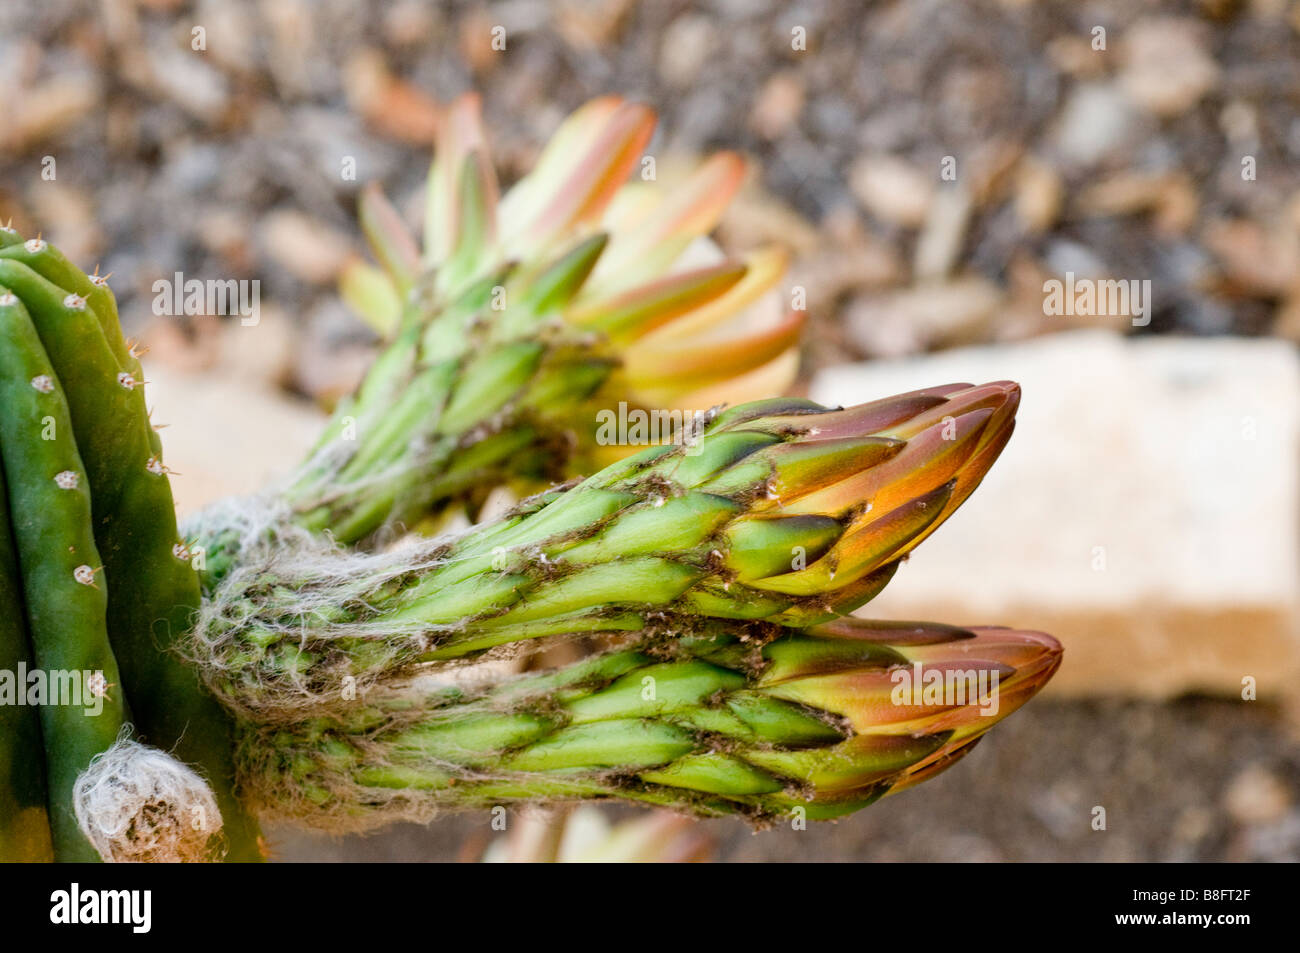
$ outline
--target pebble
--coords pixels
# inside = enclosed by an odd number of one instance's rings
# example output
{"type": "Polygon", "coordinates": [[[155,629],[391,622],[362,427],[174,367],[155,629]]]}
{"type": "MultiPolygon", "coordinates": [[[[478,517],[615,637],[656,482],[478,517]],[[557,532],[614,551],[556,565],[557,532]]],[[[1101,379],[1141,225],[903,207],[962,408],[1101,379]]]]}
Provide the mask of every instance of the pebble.
{"type": "Polygon", "coordinates": [[[351,243],[347,237],[322,222],[302,213],[289,209],[277,209],[264,216],[258,228],[260,241],[272,259],[295,277],[312,284],[326,284],[335,280],[343,264],[352,252],[351,243]]]}
{"type": "Polygon", "coordinates": [[[429,37],[435,35],[441,25],[434,7],[419,0],[398,0],[384,10],[382,18],[382,27],[385,40],[390,44],[400,47],[415,47],[427,41],[429,37]]]}
{"type": "Polygon", "coordinates": [[[633,0],[560,0],[555,8],[554,18],[556,30],[576,50],[595,51],[617,40],[627,21],[634,5],[633,0]]]}
{"type": "Polygon", "coordinates": [[[1165,235],[1183,234],[1195,224],[1199,207],[1199,198],[1189,176],[1181,172],[1150,174],[1126,170],[1120,173],[1098,181],[1079,192],[1074,204],[1082,215],[1112,217],[1149,212],[1153,214],[1156,230],[1165,235]]]}
{"type": "Polygon", "coordinates": [[[1052,165],[1033,157],[1027,157],[1017,166],[1014,187],[1014,207],[1018,220],[1027,232],[1034,234],[1045,232],[1053,226],[1059,217],[1064,196],[1064,184],[1060,175],[1052,165]]]}
{"type": "Polygon", "coordinates": [[[1262,765],[1256,764],[1247,767],[1233,779],[1224,795],[1224,806],[1232,818],[1241,824],[1264,824],[1274,822],[1284,816],[1290,807],[1292,799],[1290,790],[1280,778],[1262,765]]]}
{"type": "Polygon", "coordinates": [[[1125,93],[1109,82],[1086,82],[1074,86],[1059,114],[1051,140],[1061,161],[1071,166],[1090,166],[1129,145],[1141,129],[1134,109],[1125,93]]]}
{"type": "Polygon", "coordinates": [[[9,98],[5,119],[0,124],[0,149],[17,153],[61,136],[86,118],[99,104],[102,93],[98,78],[88,73],[71,73],[50,78],[9,98]]]}
{"type": "Polygon", "coordinates": [[[785,71],[774,75],[765,82],[758,95],[750,115],[749,126],[764,139],[775,139],[786,133],[796,121],[804,106],[806,95],[806,89],[797,72],[785,71]]]}
{"type": "Polygon", "coordinates": [[[846,327],[851,338],[864,354],[881,358],[901,357],[934,347],[955,345],[980,339],[987,330],[1003,299],[1003,293],[997,285],[982,277],[968,276],[947,281],[923,284],[893,293],[863,297],[850,305],[846,313],[846,327]]]}
{"type": "Polygon", "coordinates": [[[883,222],[909,228],[919,228],[926,219],[935,193],[938,174],[928,175],[903,158],[888,154],[877,154],[861,157],[851,168],[849,174],[850,188],[866,210],[883,222]]]}
{"type": "Polygon", "coordinates": [[[349,102],[371,127],[382,134],[406,143],[423,144],[431,143],[437,130],[441,112],[438,103],[429,94],[390,73],[383,53],[374,48],[363,48],[350,57],[344,71],[344,86],[349,102]]]}
{"type": "Polygon", "coordinates": [[[1089,247],[1077,242],[1066,240],[1057,240],[1048,245],[1045,256],[1045,264],[1060,277],[1072,272],[1076,277],[1096,279],[1107,277],[1111,270],[1102,258],[1089,247]]]}
{"type": "Polygon", "coordinates": [[[1120,84],[1135,103],[1159,117],[1177,117],[1187,112],[1218,84],[1220,76],[1218,64],[1206,50],[1201,25],[1188,18],[1154,17],[1141,19],[1125,31],[1122,38],[1123,68],[1119,78],[1120,84]]]}
{"type": "Polygon", "coordinates": [[[1247,219],[1215,219],[1206,226],[1203,235],[1204,244],[1219,260],[1226,277],[1239,292],[1270,297],[1283,295],[1293,290],[1300,290],[1300,277],[1296,265],[1300,255],[1294,230],[1279,228],[1267,229],[1258,222],[1247,219]]]}
{"type": "Polygon", "coordinates": [[[962,251],[973,205],[970,193],[963,185],[953,185],[937,190],[915,248],[913,274],[919,281],[946,277],[957,263],[962,251]]]}
{"type": "Polygon", "coordinates": [[[658,60],[658,69],[660,77],[671,86],[684,87],[691,85],[716,47],[715,27],[711,19],[699,14],[683,14],[671,22],[661,39],[658,60]]]}
{"type": "Polygon", "coordinates": [[[204,53],[193,51],[187,46],[182,48],[160,44],[147,47],[143,54],[145,69],[140,78],[149,90],[170,100],[194,117],[205,123],[214,124],[222,117],[230,103],[230,88],[225,76],[206,59],[204,53]]]}

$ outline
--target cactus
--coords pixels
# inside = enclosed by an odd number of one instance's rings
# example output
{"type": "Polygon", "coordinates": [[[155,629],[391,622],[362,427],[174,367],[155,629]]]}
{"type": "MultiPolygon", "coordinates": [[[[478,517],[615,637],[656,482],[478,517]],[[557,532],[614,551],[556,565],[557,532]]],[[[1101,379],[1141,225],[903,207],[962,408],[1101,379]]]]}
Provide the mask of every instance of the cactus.
{"type": "MultiPolygon", "coordinates": [[[[935,388],[835,412],[804,400],[780,399],[740,406],[715,417],[694,446],[655,446],[606,468],[572,488],[544,493],[496,523],[486,524],[456,539],[378,555],[341,555],[292,525],[250,534],[248,549],[233,556],[239,570],[209,573],[210,594],[188,652],[208,674],[211,688],[232,708],[268,718],[331,702],[343,677],[369,684],[421,663],[464,658],[531,639],[594,632],[685,631],[710,618],[757,620],[788,626],[815,624],[856,609],[882,590],[905,555],[949,516],[977,485],[1011,435],[1019,393],[1014,383],[935,388]]],[[[230,547],[198,524],[192,529],[208,551],[230,547]]]]}
{"type": "Polygon", "coordinates": [[[327,821],[334,830],[365,830],[396,819],[426,820],[440,810],[489,807],[518,801],[621,798],[706,816],[739,814],[761,825],[797,815],[811,820],[839,817],[935,775],[966,754],[990,727],[1025,703],[1052,675],[1061,661],[1060,645],[1048,635],[993,628],[967,629],[924,623],[883,623],[844,619],[772,637],[756,629],[724,626],[684,641],[612,651],[564,668],[471,687],[389,687],[323,716],[287,725],[250,723],[239,750],[250,794],[263,810],[292,820],[327,821]],[[903,691],[898,672],[961,688],[953,693],[903,691]]]}
{"type": "MultiPolygon", "coordinates": [[[[6,412],[0,419],[0,454],[6,475],[9,506],[22,578],[22,591],[36,664],[46,673],[91,673],[76,690],[92,693],[104,710],[90,717],[79,705],[48,703],[40,707],[51,809],[50,820],[56,856],[63,860],[94,860],[97,854],[78,829],[72,794],[77,777],[89,766],[91,759],[113,745],[127,719],[121,694],[110,691],[121,682],[106,626],[107,597],[95,578],[102,567],[93,534],[89,486],[73,434],[69,407],[23,302],[37,296],[19,297],[9,289],[24,286],[11,262],[0,262],[0,335],[7,344],[0,352],[0,387],[6,412]],[[30,431],[46,429],[44,436],[30,431]]],[[[34,309],[42,307],[64,319],[84,317],[85,299],[54,289],[35,300],[34,309]]]]}
{"type": "Polygon", "coordinates": [[[179,536],[160,441],[148,422],[139,359],[123,339],[107,279],[85,275],[47,243],[0,228],[0,663],[88,673],[96,717],[59,705],[0,711],[0,856],[13,859],[261,859],[254,809],[336,831],[493,803],[621,798],[702,815],[739,814],[762,824],[801,810],[809,818],[839,816],[938,773],[1047,682],[1059,663],[1060,645],[1037,633],[844,619],[883,588],[904,558],[970,495],[1011,437],[1020,389],[1011,383],[945,385],[841,410],[783,397],[716,409],[720,396],[782,390],[791,372],[800,316],[738,330],[732,320],[776,282],[780,256],[763,251],[745,262],[681,260],[714,223],[741,176],[735,156],[712,159],[685,188],[658,205],[622,182],[650,137],[650,112],[612,98],[589,104],[564,125],[531,174],[499,202],[472,97],[449,109],[431,174],[423,256],[376,190],[362,200],[362,221],[384,270],[354,265],[343,289],[392,338],[355,396],[338,409],[315,453],[282,491],[213,505],[186,528],[206,555],[200,570],[179,536]],[[415,540],[377,551],[378,535],[476,497],[490,482],[572,474],[578,465],[595,475],[541,491],[501,519],[448,538],[415,540]],[[624,398],[641,406],[707,409],[679,438],[633,453],[597,444],[592,408],[624,398]],[[951,674],[964,667],[995,680],[997,697],[893,698],[896,676],[951,674]],[[490,672],[495,659],[575,636],[596,644],[595,655],[509,680],[490,672]]]}
{"type": "Polygon", "coordinates": [[[82,860],[95,854],[77,828],[70,795],[77,776],[114,744],[127,720],[125,698],[132,698],[133,725],[146,740],[199,767],[217,792],[231,859],[256,859],[256,828],[235,799],[230,720],[169,647],[191,627],[199,602],[198,578],[179,547],[174,510],[157,437],[147,421],[139,364],[123,340],[106,280],[88,278],[41,238],[26,241],[7,227],[0,235],[0,292],[3,296],[3,381],[6,413],[0,421],[0,446],[8,479],[8,508],[14,526],[35,660],[42,670],[101,671],[104,713],[92,719],[47,705],[42,710],[55,843],[82,860]]]}
{"type": "Polygon", "coordinates": [[[687,416],[715,405],[782,392],[793,378],[802,313],[756,314],[754,304],[773,288],[784,270],[784,255],[766,248],[735,262],[700,246],[744,177],[744,162],[734,154],[715,155],[674,191],[645,182],[624,183],[653,132],[653,112],[610,96],[588,103],[561,125],[532,172],[499,200],[476,97],[467,95],[448,108],[429,175],[423,255],[377,188],[364,191],[360,219],[382,270],[355,262],[342,279],[343,295],[392,340],[354,397],[341,403],[322,439],[286,492],[303,525],[351,544],[387,527],[413,524],[453,500],[475,497],[499,482],[545,480],[600,468],[625,450],[597,444],[597,412],[624,403],[687,416]]]}
{"type": "Polygon", "coordinates": [[[0,671],[11,674],[12,681],[5,691],[13,694],[9,697],[0,697],[0,862],[53,860],[53,846],[48,815],[44,752],[38,708],[25,704],[25,679],[18,676],[34,667],[22,595],[22,581],[7,505],[7,490],[1,465],[0,468],[0,554],[0,671]]]}

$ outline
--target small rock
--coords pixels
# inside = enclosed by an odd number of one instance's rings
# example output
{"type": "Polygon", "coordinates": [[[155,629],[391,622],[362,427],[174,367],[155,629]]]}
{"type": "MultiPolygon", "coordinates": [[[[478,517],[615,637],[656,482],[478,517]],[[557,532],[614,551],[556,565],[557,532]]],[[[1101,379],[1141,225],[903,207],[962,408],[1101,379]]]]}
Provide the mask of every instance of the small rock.
{"type": "Polygon", "coordinates": [[[1189,232],[1198,221],[1200,210],[1200,196],[1194,183],[1190,177],[1181,173],[1165,176],[1159,186],[1154,221],[1156,231],[1164,236],[1182,236],[1189,232]]]}
{"type": "Polygon", "coordinates": [[[1079,84],[1074,88],[1059,115],[1051,139],[1062,158],[1074,165],[1089,166],[1118,151],[1131,142],[1139,130],[1138,118],[1125,94],[1110,83],[1090,82],[1079,84]]]}
{"type": "Polygon", "coordinates": [[[1174,823],[1172,833],[1173,839],[1181,845],[1192,846],[1204,840],[1213,831],[1214,817],[1212,812],[1200,805],[1192,805],[1181,811],[1174,823]]]}
{"type": "Polygon", "coordinates": [[[194,117],[206,123],[215,123],[222,118],[230,102],[230,90],[226,78],[204,58],[204,53],[191,50],[188,46],[180,49],[169,46],[152,46],[142,51],[147,71],[142,77],[150,91],[169,99],[194,117]]]}
{"type": "Polygon", "coordinates": [[[1064,195],[1064,185],[1060,175],[1053,166],[1039,159],[1028,157],[1018,165],[1015,179],[1014,194],[1014,207],[1018,219],[1026,231],[1032,234],[1039,234],[1048,230],[1054,225],[1060,213],[1064,195]]]}
{"type": "Polygon", "coordinates": [[[1053,242],[1048,246],[1045,257],[1046,265],[1059,277],[1071,272],[1077,277],[1095,279],[1107,277],[1110,271],[1109,266],[1088,246],[1072,241],[1062,239],[1053,242]]]}
{"type": "Polygon", "coordinates": [[[194,194],[203,192],[218,184],[223,173],[227,171],[224,162],[226,155],[217,145],[199,143],[187,138],[169,148],[162,174],[170,188],[181,194],[194,194]]]}
{"type": "Polygon", "coordinates": [[[1154,212],[1156,229],[1167,236],[1185,233],[1195,222],[1199,208],[1199,198],[1190,177],[1180,172],[1153,175],[1126,170],[1089,186],[1079,193],[1074,203],[1083,215],[1110,216],[1154,212]]]}
{"type": "Polygon", "coordinates": [[[345,236],[316,219],[294,210],[282,209],[270,212],[260,223],[259,234],[262,245],[274,260],[296,277],[308,283],[325,284],[334,280],[351,252],[350,242],[345,236]]]}
{"type": "Polygon", "coordinates": [[[974,149],[959,175],[959,179],[964,180],[976,206],[986,206],[1002,199],[1024,153],[1024,144],[1003,139],[995,139],[980,145],[974,149]]]}
{"type": "Polygon", "coordinates": [[[413,47],[427,42],[429,38],[437,32],[438,20],[433,8],[420,0],[398,0],[385,8],[382,20],[384,38],[391,45],[401,47],[413,47]]]}
{"type": "Polygon", "coordinates": [[[938,346],[947,346],[979,340],[986,332],[1003,299],[1003,293],[996,285],[981,277],[965,277],[946,282],[921,285],[888,295],[865,297],[849,306],[845,319],[849,336],[864,354],[883,358],[900,357],[938,346]]]}
{"type": "Polygon", "coordinates": [[[149,380],[153,381],[157,367],[164,367],[183,376],[208,370],[219,365],[223,357],[224,337],[225,329],[219,320],[197,320],[187,324],[172,316],[152,316],[136,336],[144,351],[143,363],[149,380]]]}
{"type": "Polygon", "coordinates": [[[1225,104],[1219,115],[1219,126],[1235,147],[1247,149],[1255,148],[1259,140],[1259,118],[1256,108],[1250,103],[1240,99],[1234,99],[1225,104]]]}
{"type": "Polygon", "coordinates": [[[1291,804],[1291,796],[1286,784],[1273,773],[1259,764],[1248,767],[1233,779],[1224,796],[1224,805],[1233,819],[1242,824],[1263,824],[1273,822],[1284,816],[1291,804]]]}
{"type": "Polygon", "coordinates": [[[218,256],[227,267],[239,275],[251,273],[255,264],[251,239],[252,227],[248,219],[238,211],[224,206],[209,207],[200,213],[196,233],[204,248],[218,256]]]}
{"type": "Polygon", "coordinates": [[[950,273],[962,250],[973,205],[969,191],[964,186],[954,185],[937,190],[916,245],[913,271],[916,278],[923,281],[945,277],[950,273]]]}
{"type": "Polygon", "coordinates": [[[231,73],[246,75],[251,75],[258,65],[256,51],[257,25],[252,18],[250,5],[210,0],[201,0],[194,14],[194,23],[202,25],[206,32],[207,54],[221,67],[231,73]]]}
{"type": "Polygon", "coordinates": [[[716,47],[715,29],[712,21],[707,17],[697,14],[685,14],[676,18],[664,32],[661,42],[658,60],[659,75],[668,84],[681,88],[691,85],[716,47]]]}
{"type": "Polygon", "coordinates": [[[1229,279],[1240,292],[1250,295],[1269,297],[1281,296],[1300,286],[1296,265],[1300,255],[1294,230],[1279,228],[1268,230],[1261,224],[1247,219],[1219,219],[1208,224],[1203,235],[1204,245],[1217,256],[1229,279]]]}
{"type": "Polygon", "coordinates": [[[694,88],[681,99],[678,106],[678,118],[672,139],[683,148],[701,148],[703,144],[716,135],[716,131],[728,122],[728,117],[734,108],[730,99],[721,89],[715,86],[701,84],[694,88]]]}
{"type": "Polygon", "coordinates": [[[928,176],[906,160],[890,154],[875,154],[860,158],[850,170],[849,185],[855,196],[870,213],[886,223],[912,228],[920,227],[927,217],[936,188],[936,177],[928,176]]]}
{"type": "Polygon", "coordinates": [[[1057,70],[1077,78],[1094,78],[1104,74],[1107,52],[1093,49],[1090,36],[1083,36],[1076,34],[1066,34],[1054,38],[1047,43],[1046,50],[1048,58],[1057,70]]]}
{"type": "Polygon", "coordinates": [[[495,68],[509,49],[510,28],[482,8],[469,10],[461,19],[458,26],[458,49],[461,56],[475,74],[483,74],[495,68]],[[506,51],[493,48],[494,30],[498,27],[506,27],[505,37],[506,51]]]}
{"type": "Polygon", "coordinates": [[[1141,20],[1129,27],[1122,37],[1122,57],[1124,65],[1118,81],[1134,102],[1157,116],[1172,117],[1185,113],[1219,83],[1220,70],[1217,63],[1206,51],[1200,25],[1190,18],[1154,17],[1141,20]]]}
{"type": "Polygon", "coordinates": [[[592,51],[616,43],[633,6],[633,0],[560,0],[555,12],[555,29],[574,49],[592,51]]]}
{"type": "Polygon", "coordinates": [[[765,83],[759,93],[750,116],[749,126],[760,136],[769,140],[779,138],[794,124],[804,106],[806,92],[804,84],[798,73],[791,71],[785,71],[774,75],[765,83]]]}
{"type": "Polygon", "coordinates": [[[70,73],[53,77],[9,98],[6,117],[0,124],[0,151],[21,152],[33,145],[55,139],[90,115],[100,101],[101,89],[98,79],[90,74],[70,73]]]}
{"type": "Polygon", "coordinates": [[[432,143],[440,122],[441,110],[436,100],[411,84],[397,78],[389,72],[383,53],[372,48],[358,50],[349,60],[344,71],[344,86],[350,105],[372,128],[392,138],[414,144],[432,143]]]}
{"type": "MultiPolygon", "coordinates": [[[[277,86],[284,92],[303,95],[322,91],[314,81],[323,58],[318,39],[318,19],[313,3],[308,0],[277,0],[277,2],[260,4],[260,11],[269,28],[267,61],[277,86]]],[[[321,74],[330,81],[329,92],[335,91],[336,69],[325,69],[321,74]]]]}

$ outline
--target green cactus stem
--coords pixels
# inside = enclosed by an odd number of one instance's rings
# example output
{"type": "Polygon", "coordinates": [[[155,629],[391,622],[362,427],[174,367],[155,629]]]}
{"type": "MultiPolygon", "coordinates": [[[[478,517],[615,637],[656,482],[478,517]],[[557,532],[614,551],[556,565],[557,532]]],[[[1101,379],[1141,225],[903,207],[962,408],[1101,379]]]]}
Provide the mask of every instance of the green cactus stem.
{"type": "Polygon", "coordinates": [[[188,651],[227,706],[266,718],[299,716],[305,706],[330,706],[344,677],[373,682],[418,663],[462,659],[536,638],[663,629],[688,631],[709,618],[752,620],[787,626],[813,625],[858,608],[881,590],[906,554],[947,518],[977,485],[1011,435],[1019,392],[1015,384],[949,385],[837,411],[792,398],[738,406],[711,421],[695,446],[655,446],[605,469],[577,485],[528,499],[513,513],[448,541],[435,540],[378,554],[340,552],[268,508],[234,502],[205,514],[193,529],[209,551],[220,554],[205,583],[211,589],[188,651]],[[243,533],[229,531],[241,515],[258,515],[243,533]]]}
{"type": "Polygon", "coordinates": [[[0,267],[0,369],[0,445],[22,578],[23,596],[36,664],[52,682],[58,673],[76,681],[63,683],[77,694],[73,698],[47,699],[40,711],[46,758],[51,830],[56,858],[62,861],[97,861],[100,857],[79,829],[73,806],[73,786],[93,758],[112,747],[127,720],[120,678],[106,628],[107,595],[97,576],[102,568],[93,537],[90,492],[61,385],[21,300],[7,285],[9,270],[0,267]]]}
{"type": "Polygon", "coordinates": [[[246,724],[239,758],[249,794],[269,813],[330,830],[364,830],[395,819],[426,820],[441,810],[481,809],[518,802],[618,799],[658,805],[703,816],[742,815],[761,825],[799,817],[810,820],[839,817],[935,775],[966,754],[986,731],[1033,696],[1059,666],[1062,648],[1049,635],[995,628],[961,628],[930,623],[884,623],[848,618],[772,638],[760,630],[729,623],[690,639],[636,644],[554,670],[494,682],[430,685],[438,677],[380,688],[322,716],[287,725],[246,724]],[[952,693],[901,691],[901,676],[919,672],[925,684],[951,684],[952,693]]]}
{"type": "Polygon", "coordinates": [[[53,847],[49,823],[45,774],[46,769],[38,706],[26,704],[27,683],[19,674],[34,668],[22,591],[22,579],[8,512],[8,492],[0,466],[0,553],[0,671],[12,678],[13,697],[4,697],[0,691],[0,806],[0,862],[43,862],[53,860],[53,847]]]}
{"type": "Polygon", "coordinates": [[[257,826],[235,798],[230,719],[171,648],[192,625],[199,605],[198,577],[179,538],[171,493],[156,433],[149,424],[139,364],[122,339],[114,299],[104,279],[92,279],[74,267],[46,241],[8,241],[0,250],[0,280],[21,299],[67,397],[76,444],[83,461],[94,514],[93,526],[108,595],[107,625],[142,739],[197,767],[213,786],[221,809],[230,860],[251,861],[261,859],[257,826]],[[86,289],[84,296],[68,286],[86,289]]]}

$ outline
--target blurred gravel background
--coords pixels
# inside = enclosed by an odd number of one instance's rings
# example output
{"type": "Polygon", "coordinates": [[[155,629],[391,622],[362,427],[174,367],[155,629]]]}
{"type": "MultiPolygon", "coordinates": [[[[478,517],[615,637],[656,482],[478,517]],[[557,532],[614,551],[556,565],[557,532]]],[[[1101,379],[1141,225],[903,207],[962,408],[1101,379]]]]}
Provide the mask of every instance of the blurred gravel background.
{"type": "MultiPolygon", "coordinates": [[[[294,346],[255,368],[268,384],[324,402],[349,388],[369,357],[369,339],[332,293],[338,267],[360,247],[352,212],[358,188],[376,178],[414,216],[438,100],[478,88],[504,180],[516,178],[563,115],[593,95],[617,91],[658,107],[662,130],[649,150],[663,161],[722,146],[751,154],[758,172],[721,231],[733,249],[780,239],[797,253],[793,281],[806,287],[813,320],[807,367],[1036,335],[1070,323],[1042,315],[1042,280],[1060,274],[1152,279],[1157,307],[1147,333],[1300,335],[1300,1],[1056,2],[1001,0],[858,2],[523,0],[494,3],[324,0],[45,0],[0,5],[0,82],[8,92],[0,126],[0,219],[54,240],[75,261],[110,271],[126,317],[154,346],[154,360],[192,368],[209,362],[207,320],[148,326],[152,281],[172,276],[261,279],[263,305],[292,329],[294,346]],[[505,27],[506,52],[490,48],[495,26],[505,27]]],[[[1300,751],[1277,711],[1214,701],[1063,703],[1045,699],[1027,707],[945,777],[835,825],[754,835],[730,822],[710,822],[722,859],[1015,860],[1300,859],[1300,751]],[[1089,830],[1093,805],[1107,807],[1108,831],[1089,830]]],[[[285,859],[449,859],[488,822],[475,816],[369,839],[330,841],[276,831],[285,859]]]]}

